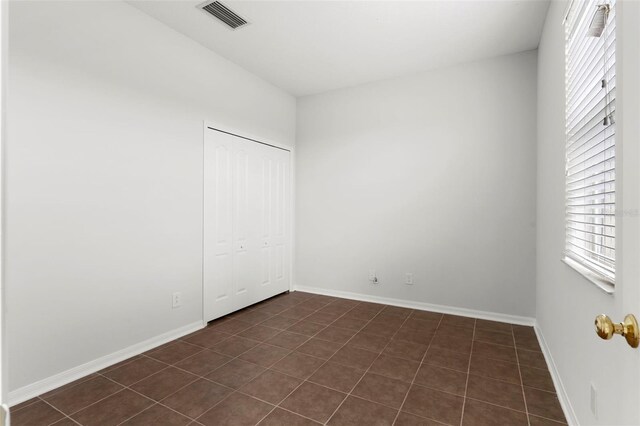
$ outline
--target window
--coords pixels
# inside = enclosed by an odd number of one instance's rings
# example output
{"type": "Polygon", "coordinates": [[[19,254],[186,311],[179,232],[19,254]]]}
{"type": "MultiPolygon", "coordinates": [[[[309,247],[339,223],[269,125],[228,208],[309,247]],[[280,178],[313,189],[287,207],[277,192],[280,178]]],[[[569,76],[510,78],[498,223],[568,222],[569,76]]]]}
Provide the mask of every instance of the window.
{"type": "Polygon", "coordinates": [[[615,30],[615,1],[595,0],[576,1],[570,5],[565,22],[565,36],[566,132],[566,226],[565,261],[599,283],[613,286],[615,278],[615,220],[616,204],[615,181],[615,111],[616,107],[615,30]]]}

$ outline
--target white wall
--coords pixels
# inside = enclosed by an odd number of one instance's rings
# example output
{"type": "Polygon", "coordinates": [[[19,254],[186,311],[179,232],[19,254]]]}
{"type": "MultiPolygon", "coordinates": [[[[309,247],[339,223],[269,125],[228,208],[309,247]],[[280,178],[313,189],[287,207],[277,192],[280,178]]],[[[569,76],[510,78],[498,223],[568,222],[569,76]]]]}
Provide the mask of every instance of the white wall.
{"type": "Polygon", "coordinates": [[[281,143],[293,144],[295,131],[295,99],[122,2],[51,2],[10,4],[11,29],[6,204],[6,270],[10,390],[15,390],[84,363],[202,319],[202,120],[211,119],[281,143]],[[182,291],[183,307],[171,310],[171,293],[182,291]]]}
{"type": "Polygon", "coordinates": [[[306,286],[529,317],[535,314],[536,51],[531,51],[299,99],[296,154],[296,285],[306,286]],[[381,283],[375,287],[368,282],[368,271],[374,268],[381,283]],[[404,285],[404,272],[415,273],[415,285],[404,285]]]}
{"type": "Polygon", "coordinates": [[[607,313],[615,321],[621,321],[625,313],[638,313],[639,275],[639,201],[640,188],[637,171],[640,165],[638,154],[639,129],[637,125],[639,90],[638,80],[640,51],[638,47],[640,16],[638,3],[619,1],[617,5],[617,76],[618,88],[617,145],[618,187],[617,200],[628,214],[618,214],[617,219],[617,278],[615,295],[608,295],[563,263],[565,199],[564,186],[565,109],[563,13],[567,2],[554,0],[549,9],[539,49],[538,70],[538,90],[537,269],[537,321],[558,371],[569,419],[582,425],[607,425],[640,424],[640,384],[640,351],[630,349],[622,338],[618,337],[610,342],[601,341],[594,332],[593,323],[596,314],[607,313]],[[590,409],[590,387],[592,383],[597,390],[596,417],[590,409]],[[629,101],[635,97],[633,108],[629,101]],[[629,125],[637,126],[630,132],[629,125]]]}

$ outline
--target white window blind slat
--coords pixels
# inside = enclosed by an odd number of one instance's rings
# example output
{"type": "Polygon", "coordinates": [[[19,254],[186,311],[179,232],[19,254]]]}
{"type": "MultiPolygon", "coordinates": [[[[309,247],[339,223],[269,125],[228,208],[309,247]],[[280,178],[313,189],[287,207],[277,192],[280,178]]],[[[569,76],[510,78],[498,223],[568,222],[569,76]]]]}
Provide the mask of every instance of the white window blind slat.
{"type": "Polygon", "coordinates": [[[616,85],[616,52],[615,0],[587,0],[574,3],[565,20],[565,63],[566,102],[565,121],[566,140],[565,153],[566,157],[565,206],[565,256],[613,285],[615,278],[615,267],[616,175],[615,171],[616,149],[615,137],[616,85]],[[609,6],[609,12],[605,28],[600,37],[587,36],[588,29],[599,5],[606,1],[609,6]]]}

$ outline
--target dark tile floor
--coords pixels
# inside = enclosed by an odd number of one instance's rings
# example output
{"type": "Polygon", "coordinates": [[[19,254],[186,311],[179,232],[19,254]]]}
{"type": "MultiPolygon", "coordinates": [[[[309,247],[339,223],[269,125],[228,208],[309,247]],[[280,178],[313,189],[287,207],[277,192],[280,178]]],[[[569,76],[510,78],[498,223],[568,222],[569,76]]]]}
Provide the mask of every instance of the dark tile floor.
{"type": "Polygon", "coordinates": [[[532,328],[475,319],[296,292],[278,296],[213,322],[206,328],[11,408],[13,425],[297,425],[523,425],[532,426],[565,424],[565,420],[549,373],[532,328]]]}

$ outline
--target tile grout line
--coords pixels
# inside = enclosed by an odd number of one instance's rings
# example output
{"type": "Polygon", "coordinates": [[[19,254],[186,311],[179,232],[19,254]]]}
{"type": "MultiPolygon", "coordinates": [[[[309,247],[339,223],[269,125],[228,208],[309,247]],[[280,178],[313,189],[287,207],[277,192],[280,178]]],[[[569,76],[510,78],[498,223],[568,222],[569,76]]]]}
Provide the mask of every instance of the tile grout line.
{"type": "MultiPolygon", "coordinates": [[[[379,311],[370,319],[346,341],[342,345],[340,348],[335,351],[333,355],[324,361],[309,377],[329,362],[332,357],[338,352],[342,349],[347,346],[347,344],[373,320],[384,308],[384,307],[379,311]]],[[[258,424],[271,414],[283,402],[301,386],[307,381],[308,377],[306,379],[302,380],[302,382],[284,398],[268,413],[259,421],[256,425],[258,424]]],[[[368,302],[360,302],[354,306],[331,323],[330,325],[334,323],[345,315],[353,310],[358,306],[368,302]]],[[[335,410],[328,418],[326,421],[320,424],[326,424],[331,418],[335,414],[335,410]]],[[[342,404],[349,396],[349,393],[343,399],[343,401],[339,404],[338,409],[342,404]]],[[[357,382],[353,387],[357,386],[357,382]]],[[[316,335],[321,332],[319,331],[316,335]]],[[[329,327],[328,325],[325,329],[329,327]]]]}
{"type": "Polygon", "coordinates": [[[469,378],[471,374],[470,369],[472,361],[473,351],[474,347],[475,337],[477,323],[477,319],[475,319],[471,341],[471,351],[469,356],[469,360],[466,379],[464,396],[463,399],[461,417],[460,422],[460,426],[462,426],[464,419],[464,415],[467,398],[467,394],[468,388],[469,378]]]}
{"type": "MultiPolygon", "coordinates": [[[[327,424],[335,415],[349,397],[352,396],[352,393],[357,387],[367,374],[372,366],[382,355],[384,351],[389,345],[402,327],[407,321],[410,317],[414,310],[410,308],[409,314],[405,318],[400,326],[391,336],[387,343],[378,354],[376,358],[369,366],[364,372],[364,373],[356,383],[347,394],[347,395],[334,411],[324,423],[327,424]]],[[[367,325],[377,317],[385,308],[382,308],[375,316],[368,321],[367,325]]],[[[353,394],[354,397],[359,397],[353,394]]],[[[410,389],[408,389],[407,392],[408,393],[410,389]]],[[[386,307],[387,305],[383,305],[386,307]]]]}
{"type": "MultiPolygon", "coordinates": [[[[345,315],[363,302],[358,302],[351,308],[346,311],[328,324],[324,324],[314,323],[324,327],[313,334],[309,336],[307,340],[292,350],[287,348],[282,348],[289,350],[289,354],[281,358],[269,367],[259,366],[265,369],[265,371],[257,375],[257,376],[250,380],[251,381],[264,373],[269,370],[300,380],[300,378],[281,372],[277,370],[272,370],[273,365],[274,365],[283,359],[287,356],[294,352],[300,347],[312,339],[320,333],[326,329],[345,315]]],[[[297,320],[295,324],[292,324],[292,326],[319,312],[323,309],[335,302],[341,300],[345,300],[338,298],[332,298],[333,300],[326,304],[321,307],[315,309],[308,315],[297,320]]],[[[278,405],[283,401],[307,380],[303,379],[301,383],[291,392],[283,399],[277,404],[273,404],[269,402],[267,403],[274,406],[273,409],[262,418],[259,420],[261,421],[268,416],[277,408],[283,408],[278,405]]],[[[227,396],[206,411],[197,418],[199,418],[214,408],[228,397],[227,396]]],[[[235,389],[232,393],[236,392],[260,400],[260,399],[253,396],[254,395],[249,395],[245,393],[240,390],[242,386],[238,389],[235,389]]],[[[267,321],[273,317],[279,315],[285,311],[282,311],[277,314],[272,314],[271,317],[257,324],[253,325],[253,326],[261,324],[263,322],[267,321]]],[[[298,306],[306,300],[310,300],[314,297],[310,297],[288,308],[289,309],[298,306]]],[[[323,364],[318,367],[318,369],[328,362],[328,358],[327,360],[323,360],[323,364]]],[[[321,359],[312,355],[301,353],[303,355],[310,356],[314,358],[321,359]]],[[[270,346],[275,346],[266,343],[261,341],[261,344],[266,344],[270,346]]],[[[244,352],[243,354],[247,352],[254,348],[251,348],[244,352]]],[[[214,381],[206,378],[204,378],[213,382],[214,383],[218,383],[214,381]]],[[[234,336],[243,337],[235,333],[234,336]]],[[[360,331],[356,331],[355,335],[360,331]]],[[[240,354],[235,358],[238,358],[241,354],[240,354]]],[[[281,331],[282,332],[286,331],[286,329],[281,331]]],[[[237,333],[245,331],[243,330],[237,333]]],[[[295,334],[301,334],[300,332],[295,334]]],[[[250,363],[250,361],[244,361],[250,363]]],[[[323,338],[319,340],[324,340],[323,338]]],[[[318,370],[316,369],[314,372],[318,370]]],[[[245,383],[243,386],[247,384],[245,383]]],[[[345,299],[348,300],[350,299],[345,299]]],[[[294,319],[296,318],[291,318],[294,319]]],[[[299,413],[294,413],[297,414],[299,413]]]]}
{"type": "Polygon", "coordinates": [[[428,352],[431,347],[431,343],[435,337],[435,334],[442,323],[443,317],[444,319],[444,314],[442,314],[439,319],[438,324],[436,328],[436,331],[430,340],[426,350],[422,356],[419,362],[418,368],[414,374],[408,390],[400,406],[392,424],[394,426],[398,418],[402,412],[402,409],[411,390],[414,386],[416,378],[422,366],[428,352]]]}
{"type": "Polygon", "coordinates": [[[520,380],[521,388],[524,404],[527,422],[527,426],[531,426],[531,423],[529,415],[528,408],[527,400],[524,386],[524,382],[522,378],[521,366],[520,365],[517,344],[515,337],[515,331],[512,327],[512,337],[516,354],[516,359],[518,367],[518,371],[520,380]]]}

